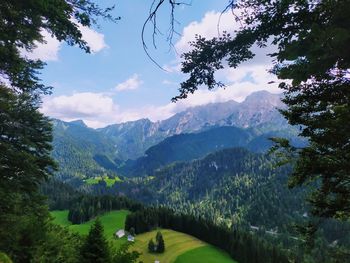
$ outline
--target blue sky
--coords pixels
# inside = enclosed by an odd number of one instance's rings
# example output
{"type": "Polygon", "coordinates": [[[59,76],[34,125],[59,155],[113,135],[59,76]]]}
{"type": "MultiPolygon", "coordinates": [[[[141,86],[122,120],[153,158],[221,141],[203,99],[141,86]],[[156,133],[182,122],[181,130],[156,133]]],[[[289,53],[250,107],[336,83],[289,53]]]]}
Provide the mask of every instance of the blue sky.
{"type": "MultiPolygon", "coordinates": [[[[271,59],[265,55],[270,51],[256,49],[258,58],[243,65],[236,70],[224,69],[216,75],[228,85],[226,89],[211,91],[202,88],[194,95],[185,100],[175,104],[169,101],[176,94],[180,82],[187,77],[179,71],[181,59],[178,55],[191,49],[188,43],[197,33],[209,38],[217,35],[217,24],[220,11],[227,5],[227,0],[193,0],[191,6],[182,6],[176,9],[176,19],[181,23],[176,25],[176,30],[181,34],[173,39],[175,48],[171,48],[166,40],[167,31],[170,25],[170,13],[169,6],[165,5],[160,11],[157,22],[162,33],[156,37],[157,49],[153,48],[151,40],[151,27],[146,33],[146,41],[153,58],[168,71],[160,70],[147,56],[142,47],[141,30],[151,4],[152,0],[116,0],[98,1],[104,6],[117,5],[113,12],[115,16],[121,16],[121,20],[115,24],[101,20],[99,26],[89,29],[80,27],[84,38],[93,50],[92,54],[86,54],[76,47],[71,47],[52,38],[47,34],[47,43],[38,47],[30,56],[43,59],[47,64],[41,75],[44,82],[55,87],[52,95],[43,99],[42,111],[47,115],[68,121],[82,118],[90,127],[102,127],[109,124],[134,120],[147,117],[154,121],[164,119],[188,107],[214,102],[220,102],[230,100],[242,101],[247,95],[256,90],[267,89],[273,92],[279,92],[276,86],[267,85],[269,81],[275,78],[266,72],[271,66],[271,59]]],[[[228,13],[221,18],[220,29],[232,32],[238,27],[233,18],[232,14],[228,13]]]]}

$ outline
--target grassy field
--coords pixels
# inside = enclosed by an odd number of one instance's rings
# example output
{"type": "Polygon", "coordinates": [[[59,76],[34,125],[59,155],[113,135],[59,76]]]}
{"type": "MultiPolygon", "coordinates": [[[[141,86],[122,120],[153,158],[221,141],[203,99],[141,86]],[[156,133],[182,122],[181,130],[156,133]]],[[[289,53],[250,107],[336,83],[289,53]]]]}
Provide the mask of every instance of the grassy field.
{"type": "Polygon", "coordinates": [[[90,178],[85,180],[86,183],[91,185],[100,183],[98,182],[102,180],[105,182],[106,182],[107,186],[110,187],[114,185],[114,183],[118,182],[122,182],[122,180],[117,176],[113,178],[109,178],[106,176],[102,176],[104,177],[98,176],[100,177],[96,177],[90,178]]]}
{"type": "Polygon", "coordinates": [[[208,245],[208,244],[196,238],[186,234],[179,232],[167,229],[163,229],[161,232],[163,236],[165,243],[166,249],[164,253],[160,254],[148,253],[148,243],[151,238],[155,239],[157,231],[153,231],[142,234],[136,236],[136,240],[133,248],[138,251],[142,253],[140,259],[145,263],[152,263],[156,260],[158,260],[162,263],[183,262],[201,262],[205,263],[208,262],[231,263],[235,262],[229,258],[229,256],[220,250],[208,245]],[[199,261],[193,261],[191,256],[186,258],[188,261],[177,261],[177,258],[182,255],[186,255],[188,252],[195,251],[204,248],[204,249],[199,251],[199,253],[195,254],[199,261]],[[217,257],[218,261],[207,261],[205,257],[209,254],[212,258],[217,257]],[[204,251],[202,256],[201,251],[204,251]]]}
{"type": "MultiPolygon", "coordinates": [[[[136,250],[142,253],[140,259],[145,263],[152,263],[156,260],[158,260],[162,263],[183,263],[187,262],[200,263],[212,263],[216,262],[221,263],[234,263],[234,261],[224,252],[192,236],[179,232],[167,229],[163,229],[162,232],[166,248],[165,252],[161,254],[148,253],[148,243],[151,238],[155,239],[157,231],[153,231],[142,234],[136,236],[134,245],[130,248],[136,250]]],[[[126,237],[119,239],[114,239],[114,233],[119,229],[123,229],[124,227],[126,217],[129,211],[123,210],[118,211],[114,211],[101,215],[100,219],[104,227],[105,235],[117,247],[126,242],[127,242],[126,237]]],[[[92,220],[80,225],[72,225],[68,220],[68,210],[63,211],[52,211],[51,213],[54,218],[54,222],[60,225],[68,227],[72,231],[85,235],[89,232],[90,228],[94,221],[92,220]]]]}
{"type": "MultiPolygon", "coordinates": [[[[119,239],[114,239],[114,233],[119,229],[124,229],[125,221],[127,214],[130,212],[126,210],[121,210],[117,211],[112,211],[104,214],[99,217],[104,227],[104,231],[105,235],[109,240],[113,240],[113,242],[118,248],[122,244],[126,242],[126,237],[119,239]]],[[[54,223],[56,223],[63,226],[67,226],[70,230],[78,233],[84,235],[88,234],[90,228],[94,221],[95,220],[91,220],[82,224],[76,225],[72,225],[70,221],[68,221],[68,210],[62,211],[52,211],[51,214],[54,218],[54,223]]]]}
{"type": "Polygon", "coordinates": [[[237,261],[232,260],[229,255],[225,252],[218,249],[212,246],[208,245],[200,247],[188,251],[184,253],[181,255],[179,255],[175,261],[175,263],[189,263],[187,262],[196,263],[232,263],[237,261]]]}
{"type": "Polygon", "coordinates": [[[67,226],[71,225],[71,223],[68,219],[68,210],[56,210],[51,212],[51,215],[54,219],[54,223],[63,226],[67,226]]]}

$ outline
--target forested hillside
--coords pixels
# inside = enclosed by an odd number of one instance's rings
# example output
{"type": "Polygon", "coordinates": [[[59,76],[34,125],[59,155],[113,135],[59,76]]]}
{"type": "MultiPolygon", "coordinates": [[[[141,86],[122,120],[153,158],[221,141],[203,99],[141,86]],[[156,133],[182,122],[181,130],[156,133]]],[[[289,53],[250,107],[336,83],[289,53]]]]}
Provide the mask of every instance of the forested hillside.
{"type": "Polygon", "coordinates": [[[279,137],[289,138],[292,144],[297,147],[306,145],[306,141],[295,136],[294,129],[289,129],[277,131],[272,131],[262,134],[255,129],[245,129],[234,127],[225,127],[214,127],[202,132],[176,135],[167,138],[158,144],[149,148],[145,153],[145,156],[134,160],[129,160],[119,167],[118,172],[125,176],[132,177],[151,175],[157,169],[174,162],[189,161],[202,158],[208,154],[222,149],[226,149],[234,147],[242,147],[250,150],[254,152],[261,152],[265,153],[274,145],[270,138],[279,137]]]}
{"type": "Polygon", "coordinates": [[[197,216],[202,216],[211,220],[216,223],[253,225],[284,232],[289,229],[292,220],[300,220],[308,210],[306,204],[302,201],[305,196],[305,192],[296,190],[289,190],[286,186],[290,168],[276,168],[276,160],[266,155],[253,153],[243,148],[233,148],[215,152],[202,159],[189,162],[182,162],[171,164],[154,172],[151,177],[137,178],[116,184],[112,187],[107,189],[103,184],[93,186],[96,192],[103,191],[110,193],[122,193],[146,203],[161,204],[179,211],[197,216]]]}
{"type": "MultiPolygon", "coordinates": [[[[190,215],[200,218],[208,219],[215,224],[241,228],[255,232],[271,242],[286,247],[291,247],[299,251],[300,239],[296,224],[303,224],[310,220],[310,212],[308,204],[305,200],[308,194],[307,189],[291,189],[287,187],[288,176],[291,171],[291,167],[276,167],[277,160],[273,156],[251,152],[243,148],[233,148],[218,151],[198,160],[174,163],[157,170],[150,177],[134,178],[118,183],[109,188],[102,184],[91,186],[90,191],[94,192],[126,195],[147,204],[160,205],[172,208],[179,213],[190,215]]],[[[335,242],[346,247],[350,245],[350,240],[347,234],[350,229],[350,225],[329,220],[320,222],[321,231],[317,233],[318,242],[324,246],[329,246],[335,242]]],[[[324,259],[330,256],[325,252],[319,257],[324,259]]],[[[318,254],[320,250],[316,250],[312,253],[318,254]]]]}
{"type": "Polygon", "coordinates": [[[82,122],[65,122],[58,120],[53,120],[53,150],[52,155],[54,159],[58,161],[60,169],[55,175],[55,177],[63,181],[70,181],[76,179],[80,179],[109,174],[113,174],[113,170],[117,168],[116,163],[118,159],[118,156],[111,141],[103,135],[88,127],[82,122]]]}
{"type": "MultiPolygon", "coordinates": [[[[68,209],[68,217],[63,219],[70,224],[81,224],[112,210],[127,209],[132,212],[126,217],[125,230],[139,234],[161,228],[173,229],[196,237],[226,251],[231,257],[239,262],[249,262],[258,255],[264,257],[265,262],[278,263],[283,262],[287,262],[292,255],[274,245],[263,240],[254,235],[245,229],[238,225],[233,229],[226,225],[220,226],[208,219],[192,215],[166,208],[156,207],[146,207],[125,197],[105,196],[98,196],[82,194],[74,190],[59,182],[52,181],[42,187],[42,191],[50,198],[51,202],[50,207],[54,209],[68,209]],[[56,191],[52,191],[53,187],[56,191]]],[[[174,243],[177,244],[182,244],[182,239],[174,243]]],[[[72,229],[78,228],[80,226],[74,225],[72,229]]],[[[112,227],[113,222],[109,222],[109,227],[112,227]]]]}
{"type": "Polygon", "coordinates": [[[218,128],[213,128],[203,132],[197,133],[175,135],[166,139],[158,144],[149,148],[145,153],[145,156],[132,161],[126,162],[125,166],[121,167],[120,172],[125,175],[130,176],[150,175],[157,169],[173,162],[182,161],[188,161],[201,158],[210,153],[222,149],[241,146],[246,146],[253,136],[253,133],[239,128],[231,127],[220,127],[218,128]]]}
{"type": "Polygon", "coordinates": [[[209,155],[204,159],[192,162],[172,165],[156,172],[153,180],[148,181],[147,188],[156,193],[154,200],[171,207],[188,212],[189,214],[202,215],[216,222],[231,220],[230,223],[237,224],[241,223],[256,226],[262,226],[269,229],[287,229],[291,218],[298,219],[307,211],[303,198],[303,193],[286,189],[287,176],[291,169],[286,168],[276,169],[276,162],[267,156],[260,154],[255,154],[241,148],[235,148],[220,151],[209,155]]]}

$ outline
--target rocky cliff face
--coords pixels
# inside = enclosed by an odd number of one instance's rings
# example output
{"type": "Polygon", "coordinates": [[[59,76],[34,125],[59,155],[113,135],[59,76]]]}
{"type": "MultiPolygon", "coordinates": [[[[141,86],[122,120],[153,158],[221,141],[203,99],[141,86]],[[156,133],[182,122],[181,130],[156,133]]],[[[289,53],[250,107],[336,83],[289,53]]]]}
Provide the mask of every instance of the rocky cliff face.
{"type": "Polygon", "coordinates": [[[256,128],[261,129],[266,132],[272,129],[276,130],[284,128],[288,126],[287,122],[279,112],[278,109],[282,109],[286,106],[281,102],[281,95],[277,94],[272,94],[266,91],[261,91],[252,94],[246,98],[247,99],[238,105],[240,106],[236,108],[229,117],[220,121],[220,125],[226,125],[235,126],[243,128],[256,128]]]}
{"type": "Polygon", "coordinates": [[[201,130],[204,128],[217,125],[219,120],[226,119],[238,108],[240,104],[232,100],[227,102],[221,103],[213,103],[205,105],[189,108],[182,112],[176,114],[168,119],[161,121],[159,126],[161,130],[166,131],[170,135],[193,132],[201,130]]]}

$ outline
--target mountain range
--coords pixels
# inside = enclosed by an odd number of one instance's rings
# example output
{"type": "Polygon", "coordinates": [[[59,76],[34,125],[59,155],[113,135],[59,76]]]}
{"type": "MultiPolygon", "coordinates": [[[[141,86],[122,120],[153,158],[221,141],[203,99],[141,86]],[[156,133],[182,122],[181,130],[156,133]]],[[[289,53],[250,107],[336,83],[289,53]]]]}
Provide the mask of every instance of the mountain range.
{"type": "Polygon", "coordinates": [[[111,138],[115,144],[118,153],[121,159],[125,160],[130,159],[135,159],[143,155],[148,148],[158,143],[169,136],[185,133],[192,133],[215,126],[233,126],[241,128],[255,128],[261,130],[261,132],[274,130],[278,130],[289,127],[286,121],[276,109],[284,108],[280,94],[272,94],[266,91],[260,91],[251,94],[241,103],[232,100],[221,103],[214,103],[188,108],[184,111],[180,112],[165,120],[156,122],[152,122],[148,119],[142,119],[119,124],[115,124],[96,130],[99,132],[111,138]]]}
{"type": "Polygon", "coordinates": [[[256,152],[266,151],[271,145],[268,137],[281,136],[293,139],[297,144],[304,143],[296,137],[296,129],[290,126],[279,112],[278,109],[284,108],[280,94],[272,94],[266,91],[253,93],[240,103],[233,100],[221,103],[213,103],[189,108],[163,121],[153,122],[148,119],[143,119],[117,124],[110,125],[104,128],[94,129],[88,127],[80,120],[69,122],[53,119],[53,125],[54,129],[53,156],[58,162],[61,168],[57,176],[64,180],[72,178],[86,178],[103,175],[111,175],[116,172],[126,176],[138,176],[151,173],[155,169],[175,161],[188,161],[201,158],[210,153],[217,150],[239,146],[244,147],[256,152]]]}

